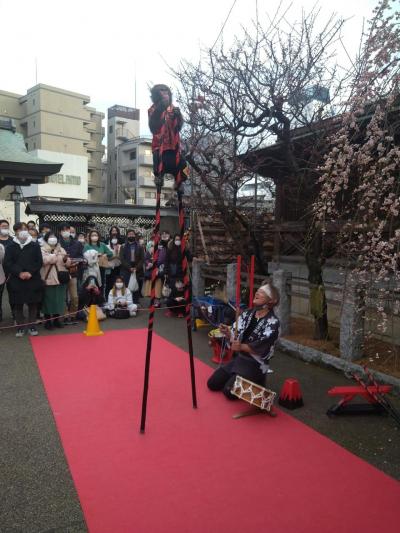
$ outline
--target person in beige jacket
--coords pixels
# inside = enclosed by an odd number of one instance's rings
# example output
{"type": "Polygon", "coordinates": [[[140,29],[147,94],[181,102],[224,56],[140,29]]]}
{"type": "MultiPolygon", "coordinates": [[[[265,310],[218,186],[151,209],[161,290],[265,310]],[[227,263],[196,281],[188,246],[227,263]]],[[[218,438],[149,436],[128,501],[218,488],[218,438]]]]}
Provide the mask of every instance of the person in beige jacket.
{"type": "Polygon", "coordinates": [[[69,275],[67,268],[71,262],[67,255],[66,251],[60,245],[57,237],[52,231],[45,235],[41,249],[43,260],[43,266],[41,270],[41,277],[45,284],[44,295],[42,306],[45,319],[45,328],[50,330],[56,327],[60,328],[65,327],[59,317],[64,313],[66,302],[66,294],[69,275]]]}
{"type": "MultiPolygon", "coordinates": [[[[4,246],[0,243],[0,295],[2,296],[3,290],[4,292],[5,280],[5,275],[3,267],[3,262],[5,254],[5,250],[4,246]]],[[[0,296],[0,322],[2,319],[2,309],[1,305],[2,299],[0,296]]]]}

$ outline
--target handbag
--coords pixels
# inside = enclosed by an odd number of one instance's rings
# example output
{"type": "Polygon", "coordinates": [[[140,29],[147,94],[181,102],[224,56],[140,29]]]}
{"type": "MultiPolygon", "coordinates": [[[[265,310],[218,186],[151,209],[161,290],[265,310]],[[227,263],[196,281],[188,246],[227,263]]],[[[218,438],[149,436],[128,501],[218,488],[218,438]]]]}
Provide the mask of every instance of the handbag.
{"type": "MultiPolygon", "coordinates": [[[[100,321],[105,320],[106,318],[106,316],[102,309],[102,308],[97,305],[96,306],[96,312],[97,320],[100,321]]],[[[85,306],[83,309],[84,312],[86,316],[86,320],[88,318],[89,314],[89,307],[85,306]]]]}
{"type": "Polygon", "coordinates": [[[172,291],[172,290],[167,283],[166,279],[165,278],[161,293],[163,297],[168,298],[170,295],[172,291]]]}
{"type": "Polygon", "coordinates": [[[139,286],[137,280],[136,273],[134,272],[132,272],[129,279],[128,288],[132,293],[136,292],[139,290],[139,286]]]}
{"type": "Polygon", "coordinates": [[[117,319],[125,319],[130,318],[129,310],[127,309],[120,308],[116,308],[112,316],[117,319]]]}
{"type": "Polygon", "coordinates": [[[100,269],[101,268],[114,268],[114,265],[111,263],[110,262],[106,254],[100,254],[98,257],[98,261],[100,269]]]}
{"type": "Polygon", "coordinates": [[[71,278],[71,276],[69,272],[67,271],[59,271],[57,267],[57,265],[54,265],[57,271],[58,280],[60,284],[60,285],[64,285],[68,284],[71,278]]]}
{"type": "Polygon", "coordinates": [[[52,267],[56,268],[58,280],[60,285],[63,285],[68,284],[71,278],[69,272],[65,271],[59,271],[56,264],[51,264],[49,268],[44,279],[44,282],[48,281],[47,280],[52,267]]]}

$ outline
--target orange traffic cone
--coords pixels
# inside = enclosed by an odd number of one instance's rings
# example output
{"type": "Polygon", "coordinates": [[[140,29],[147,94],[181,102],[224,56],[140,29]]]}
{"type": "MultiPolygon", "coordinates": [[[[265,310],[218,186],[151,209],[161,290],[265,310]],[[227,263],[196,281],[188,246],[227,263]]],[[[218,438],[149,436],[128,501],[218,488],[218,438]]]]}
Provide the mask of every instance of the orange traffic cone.
{"type": "Polygon", "coordinates": [[[90,305],[87,326],[86,330],[83,333],[87,336],[97,336],[102,335],[105,333],[104,332],[100,330],[99,322],[97,316],[97,309],[96,311],[97,306],[95,305],[90,305]]]}
{"type": "Polygon", "coordinates": [[[291,378],[290,379],[286,379],[280,393],[278,403],[283,406],[289,409],[294,409],[300,407],[304,405],[301,391],[299,382],[295,379],[291,378]]]}

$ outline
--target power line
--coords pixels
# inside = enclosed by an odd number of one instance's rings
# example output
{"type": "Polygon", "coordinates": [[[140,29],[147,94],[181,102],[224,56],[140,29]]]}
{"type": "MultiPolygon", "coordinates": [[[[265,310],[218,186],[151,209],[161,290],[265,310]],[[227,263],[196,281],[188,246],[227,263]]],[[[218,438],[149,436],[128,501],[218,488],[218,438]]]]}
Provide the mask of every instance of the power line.
{"type": "Polygon", "coordinates": [[[237,0],[234,0],[232,5],[225,20],[217,37],[210,51],[212,51],[215,46],[217,43],[223,31],[233,9],[235,5],[237,0]]]}

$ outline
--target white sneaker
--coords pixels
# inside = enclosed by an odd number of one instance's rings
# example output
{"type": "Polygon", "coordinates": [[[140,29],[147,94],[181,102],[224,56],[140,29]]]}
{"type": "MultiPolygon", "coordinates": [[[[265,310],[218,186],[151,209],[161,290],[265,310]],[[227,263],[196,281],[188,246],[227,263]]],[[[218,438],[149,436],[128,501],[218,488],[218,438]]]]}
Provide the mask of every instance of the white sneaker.
{"type": "Polygon", "coordinates": [[[38,334],[38,329],[37,331],[36,327],[30,327],[29,330],[29,335],[32,336],[37,336],[38,334]]]}
{"type": "Polygon", "coordinates": [[[18,337],[23,337],[25,333],[25,330],[21,328],[20,327],[17,331],[15,336],[18,337]]]}

